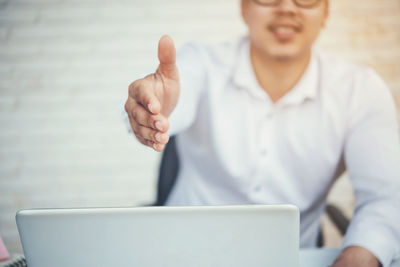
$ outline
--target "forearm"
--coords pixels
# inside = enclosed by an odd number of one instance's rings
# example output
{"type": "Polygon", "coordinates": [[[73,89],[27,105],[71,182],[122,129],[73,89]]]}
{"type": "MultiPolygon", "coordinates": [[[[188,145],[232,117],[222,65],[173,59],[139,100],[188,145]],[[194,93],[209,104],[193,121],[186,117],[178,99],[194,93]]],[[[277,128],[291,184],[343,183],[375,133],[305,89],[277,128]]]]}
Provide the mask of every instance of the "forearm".
{"type": "Polygon", "coordinates": [[[362,247],[358,246],[350,246],[341,252],[341,253],[330,267],[380,267],[381,265],[377,258],[369,251],[366,249],[362,247]]]}

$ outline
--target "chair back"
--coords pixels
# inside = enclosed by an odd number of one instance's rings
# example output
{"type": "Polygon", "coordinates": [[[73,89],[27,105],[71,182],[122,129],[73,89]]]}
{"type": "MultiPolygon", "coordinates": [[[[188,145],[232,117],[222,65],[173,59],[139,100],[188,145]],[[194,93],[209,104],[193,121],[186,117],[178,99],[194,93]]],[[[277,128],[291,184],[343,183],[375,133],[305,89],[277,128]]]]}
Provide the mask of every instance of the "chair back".
{"type": "Polygon", "coordinates": [[[161,162],[159,170],[159,174],[157,188],[157,197],[156,201],[155,206],[163,206],[166,202],[169,195],[175,183],[178,174],[179,168],[179,159],[176,147],[176,136],[171,136],[168,143],[165,147],[162,155],[161,162]]]}

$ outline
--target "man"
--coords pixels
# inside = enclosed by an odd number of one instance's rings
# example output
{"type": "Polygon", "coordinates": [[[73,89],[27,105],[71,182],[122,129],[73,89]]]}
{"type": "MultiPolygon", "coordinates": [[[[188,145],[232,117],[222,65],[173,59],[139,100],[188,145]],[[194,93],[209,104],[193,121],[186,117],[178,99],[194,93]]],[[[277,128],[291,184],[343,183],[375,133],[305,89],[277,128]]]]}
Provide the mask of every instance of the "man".
{"type": "Polygon", "coordinates": [[[171,135],[177,134],[177,147],[181,160],[179,176],[166,205],[188,205],[270,203],[292,203],[299,207],[301,214],[301,247],[315,246],[320,219],[325,206],[326,196],[342,166],[346,167],[352,181],[357,199],[356,209],[343,243],[343,250],[332,266],[336,267],[357,266],[364,267],[389,266],[392,260],[400,255],[400,218],[399,207],[400,149],[395,107],[389,91],[380,78],[371,70],[313,50],[312,46],[327,18],[329,11],[329,0],[241,0],[242,16],[249,29],[248,37],[216,46],[188,45],[181,49],[176,66],[174,44],[168,36],[161,37],[158,48],[159,66],[155,73],[133,82],[129,87],[129,94],[125,107],[132,130],[140,142],[161,152],[171,135]]]}

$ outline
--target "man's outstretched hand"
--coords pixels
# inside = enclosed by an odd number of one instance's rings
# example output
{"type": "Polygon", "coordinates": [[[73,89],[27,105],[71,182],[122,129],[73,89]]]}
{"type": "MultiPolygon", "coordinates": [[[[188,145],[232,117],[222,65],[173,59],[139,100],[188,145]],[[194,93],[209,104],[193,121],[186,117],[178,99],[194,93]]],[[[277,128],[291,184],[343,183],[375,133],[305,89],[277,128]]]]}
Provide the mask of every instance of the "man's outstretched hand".
{"type": "Polygon", "coordinates": [[[131,127],[138,140],[143,144],[153,148],[157,151],[162,151],[169,139],[167,132],[169,125],[168,117],[176,106],[178,100],[180,88],[179,75],[176,63],[176,51],[172,39],[168,36],[162,36],[158,45],[158,51],[159,65],[155,73],[150,74],[143,78],[132,82],[129,86],[128,98],[125,104],[125,109],[128,115],[131,127]]]}

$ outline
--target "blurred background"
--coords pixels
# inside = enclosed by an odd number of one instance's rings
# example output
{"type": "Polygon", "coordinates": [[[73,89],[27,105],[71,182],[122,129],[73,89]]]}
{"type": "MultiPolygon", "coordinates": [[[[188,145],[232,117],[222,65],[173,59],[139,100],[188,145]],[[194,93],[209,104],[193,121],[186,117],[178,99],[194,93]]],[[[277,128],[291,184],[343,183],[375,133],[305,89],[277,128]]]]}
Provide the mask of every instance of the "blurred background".
{"type": "MultiPolygon", "coordinates": [[[[15,211],[24,208],[53,207],[133,206],[151,203],[155,198],[155,190],[160,154],[139,144],[128,132],[120,118],[119,105],[126,99],[128,85],[134,80],[154,71],[157,66],[157,43],[162,34],[170,34],[178,47],[187,42],[195,40],[207,43],[213,43],[237,37],[246,33],[246,29],[240,18],[239,1],[213,0],[194,1],[190,0],[128,0],[124,1],[88,0],[0,0],[0,235],[11,252],[22,252],[15,221],[15,211]]],[[[354,61],[371,66],[382,76],[390,88],[399,110],[400,96],[400,0],[367,0],[361,1],[331,0],[331,17],[317,44],[322,49],[354,61]]],[[[336,204],[351,216],[354,200],[350,183],[345,174],[336,184],[328,199],[336,204]]],[[[325,217],[323,223],[324,233],[329,246],[338,246],[341,238],[325,217]]]]}

